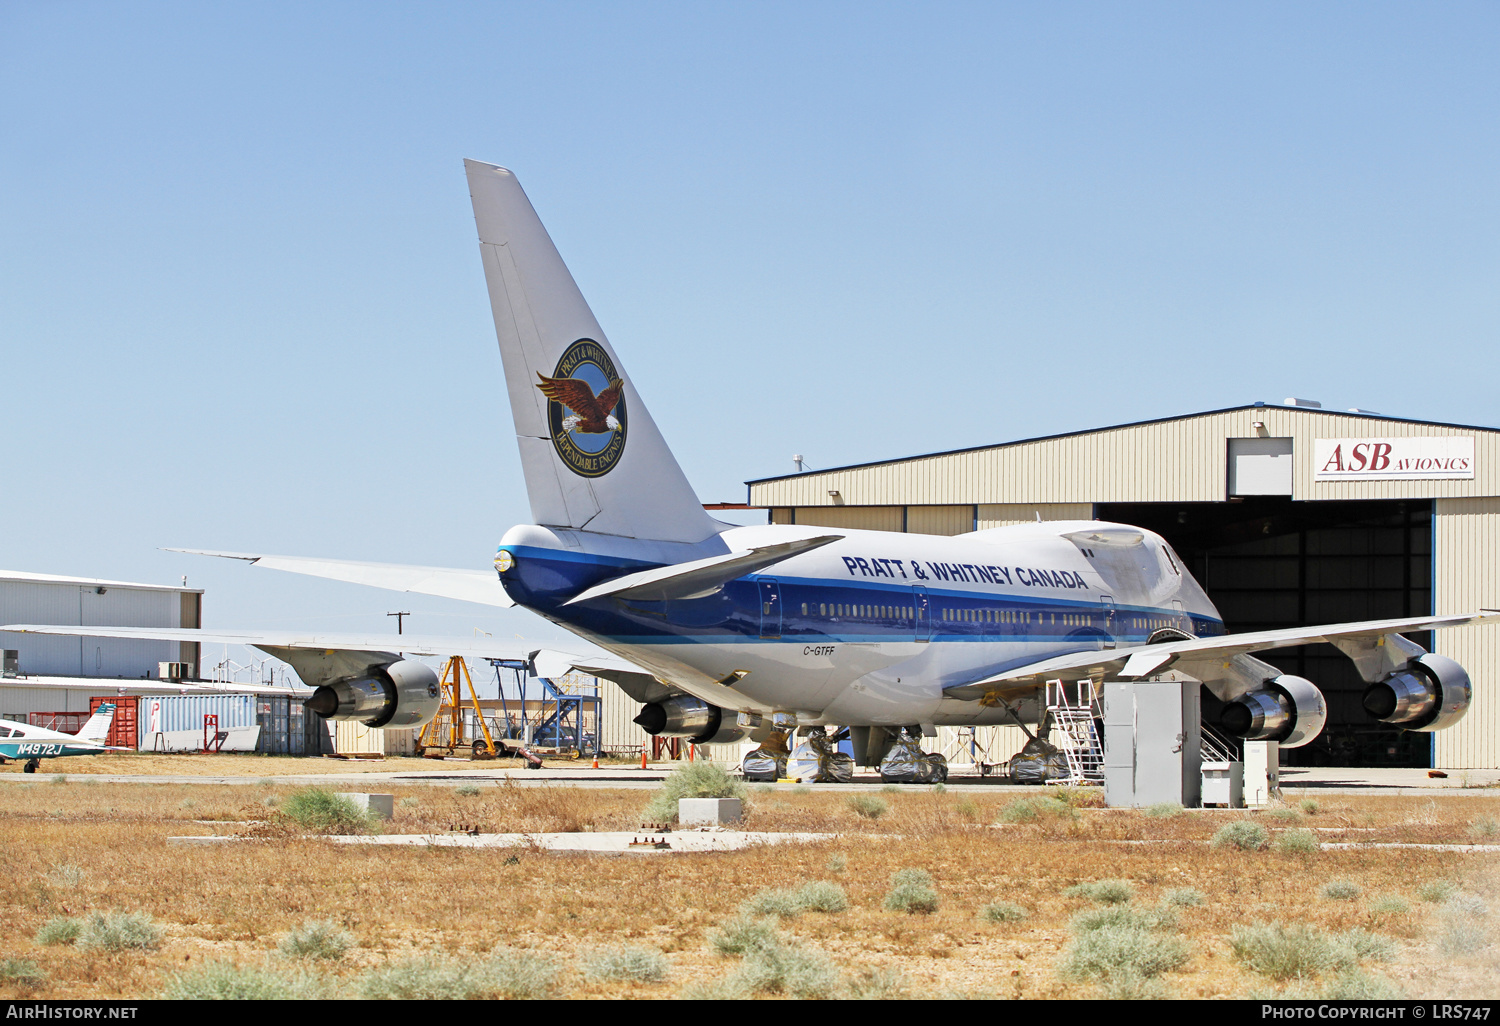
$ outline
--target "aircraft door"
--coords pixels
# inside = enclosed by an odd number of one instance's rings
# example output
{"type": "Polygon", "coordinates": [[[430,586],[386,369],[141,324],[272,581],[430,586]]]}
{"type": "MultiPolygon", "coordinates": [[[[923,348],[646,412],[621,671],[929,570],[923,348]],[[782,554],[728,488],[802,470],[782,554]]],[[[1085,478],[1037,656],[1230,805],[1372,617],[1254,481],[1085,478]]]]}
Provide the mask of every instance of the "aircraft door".
{"type": "Polygon", "coordinates": [[[929,598],[926,586],[916,585],[913,588],[913,598],[915,613],[915,641],[920,642],[929,642],[931,630],[930,625],[929,598]]]}
{"type": "Polygon", "coordinates": [[[1106,650],[1115,648],[1118,623],[1118,615],[1115,603],[1111,596],[1100,596],[1100,601],[1103,608],[1103,628],[1105,636],[1101,638],[1101,648],[1106,650]]]}
{"type": "Polygon", "coordinates": [[[762,577],[759,581],[761,632],[762,639],[773,639],[780,638],[782,634],[782,619],[781,600],[778,580],[762,577]]]}

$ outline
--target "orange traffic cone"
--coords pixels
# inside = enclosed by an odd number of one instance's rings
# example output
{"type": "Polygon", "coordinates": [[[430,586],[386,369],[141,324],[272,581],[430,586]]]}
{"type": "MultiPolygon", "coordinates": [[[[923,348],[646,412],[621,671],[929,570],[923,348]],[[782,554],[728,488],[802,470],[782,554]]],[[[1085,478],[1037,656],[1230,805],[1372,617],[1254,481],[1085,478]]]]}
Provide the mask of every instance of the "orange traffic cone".
{"type": "Polygon", "coordinates": [[[647,755],[643,746],[641,757],[641,769],[647,769],[647,755]]]}
{"type": "Polygon", "coordinates": [[[595,770],[599,769],[599,764],[598,755],[595,751],[592,761],[592,766],[591,768],[595,770]]]}

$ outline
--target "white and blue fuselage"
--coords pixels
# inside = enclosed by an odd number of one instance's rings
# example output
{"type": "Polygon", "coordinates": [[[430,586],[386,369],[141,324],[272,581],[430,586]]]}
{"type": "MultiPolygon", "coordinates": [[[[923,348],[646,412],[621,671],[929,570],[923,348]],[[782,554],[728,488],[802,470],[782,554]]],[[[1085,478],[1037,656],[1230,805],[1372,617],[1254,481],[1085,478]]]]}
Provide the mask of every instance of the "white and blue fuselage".
{"type": "Polygon", "coordinates": [[[890,725],[1001,723],[1011,718],[1006,709],[944,697],[945,689],[1054,656],[1144,644],[1165,630],[1198,637],[1225,633],[1222,620],[1207,597],[1159,536],[1131,527],[1136,544],[1110,544],[1100,522],[1049,522],[1005,527],[952,537],[779,525],[733,528],[700,545],[654,542],[531,526],[512,528],[499,547],[511,557],[501,579],[511,598],[712,705],[744,712],[794,711],[801,723],[890,725]],[[567,605],[579,592],[609,578],[713,555],[830,534],[840,539],[693,598],[664,601],[627,600],[613,596],[567,605]],[[1077,539],[1092,532],[1107,539],[1098,547],[1077,539]]]}

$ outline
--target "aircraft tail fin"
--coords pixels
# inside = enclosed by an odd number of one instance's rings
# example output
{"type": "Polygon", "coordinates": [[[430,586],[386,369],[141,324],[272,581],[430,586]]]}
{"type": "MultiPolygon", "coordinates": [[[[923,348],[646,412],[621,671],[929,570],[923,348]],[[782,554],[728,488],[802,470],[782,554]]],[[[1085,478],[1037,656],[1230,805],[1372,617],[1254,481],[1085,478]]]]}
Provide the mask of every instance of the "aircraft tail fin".
{"type": "Polygon", "coordinates": [[[114,703],[106,702],[101,704],[90,718],[80,729],[75,736],[79,741],[93,743],[103,744],[107,739],[116,708],[114,703]]]}
{"type": "Polygon", "coordinates": [[[704,511],[512,171],[495,165],[465,160],[488,289],[533,517],[537,524],[648,539],[689,542],[703,541],[723,528],[704,511]]]}

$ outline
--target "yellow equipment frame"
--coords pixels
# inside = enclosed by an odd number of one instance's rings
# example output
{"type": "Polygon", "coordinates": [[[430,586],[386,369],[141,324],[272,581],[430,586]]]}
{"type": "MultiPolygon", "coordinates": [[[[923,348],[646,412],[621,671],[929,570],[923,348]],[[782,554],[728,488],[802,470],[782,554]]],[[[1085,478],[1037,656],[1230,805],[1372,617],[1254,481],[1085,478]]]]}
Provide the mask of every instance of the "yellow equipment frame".
{"type": "Polygon", "coordinates": [[[436,716],[423,727],[416,741],[418,754],[425,757],[429,752],[452,754],[462,745],[462,724],[461,709],[464,703],[462,698],[460,676],[467,685],[470,699],[484,743],[481,750],[477,737],[473,743],[475,758],[497,758],[499,751],[489,731],[478,703],[477,694],[463,657],[453,656],[447,662],[440,683],[442,691],[442,703],[436,716]],[[442,743],[442,731],[447,728],[447,744],[442,743]]]}

